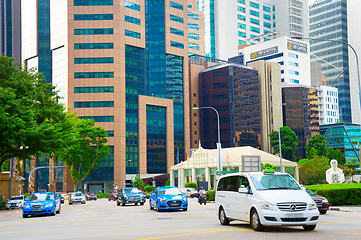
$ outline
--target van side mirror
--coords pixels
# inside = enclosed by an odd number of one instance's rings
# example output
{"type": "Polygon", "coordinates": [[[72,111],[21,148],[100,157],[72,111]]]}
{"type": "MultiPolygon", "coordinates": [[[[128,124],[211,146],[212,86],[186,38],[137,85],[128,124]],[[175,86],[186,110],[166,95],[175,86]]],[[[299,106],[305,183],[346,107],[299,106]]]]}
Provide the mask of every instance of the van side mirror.
{"type": "Polygon", "coordinates": [[[238,190],[239,193],[248,193],[249,192],[247,188],[246,187],[242,187],[242,185],[238,190]]]}

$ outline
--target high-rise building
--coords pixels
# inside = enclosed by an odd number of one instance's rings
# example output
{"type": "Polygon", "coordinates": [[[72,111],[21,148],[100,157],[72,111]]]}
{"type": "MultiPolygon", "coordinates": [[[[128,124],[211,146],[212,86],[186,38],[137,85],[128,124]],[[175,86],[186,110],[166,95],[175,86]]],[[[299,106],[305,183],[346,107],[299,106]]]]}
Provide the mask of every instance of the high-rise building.
{"type": "MultiPolygon", "coordinates": [[[[23,59],[28,67],[34,66],[45,73],[46,79],[58,87],[64,104],[84,119],[92,119],[107,131],[111,154],[100,161],[98,169],[92,172],[77,188],[82,188],[86,185],[88,189],[109,191],[114,182],[122,187],[132,174],[140,173],[144,177],[169,173],[170,166],[174,164],[177,158],[182,161],[189,150],[189,102],[188,53],[203,54],[203,14],[196,9],[196,0],[96,0],[92,1],[78,0],[71,1],[57,0],[28,0],[22,2],[23,14],[23,59]]],[[[64,191],[72,189],[70,176],[64,175],[64,191]]]]}
{"type": "Polygon", "coordinates": [[[318,90],[318,95],[319,117],[319,125],[336,123],[339,121],[338,92],[337,88],[332,87],[328,86],[320,86],[315,88],[319,89],[318,90]]]}
{"type": "MultiPolygon", "coordinates": [[[[320,61],[322,68],[322,74],[326,76],[327,86],[337,87],[338,91],[339,107],[339,114],[341,122],[352,123],[351,112],[350,85],[349,68],[349,52],[347,44],[344,44],[340,42],[334,42],[310,40],[311,62],[320,61]]],[[[309,37],[331,40],[340,40],[348,43],[348,20],[347,7],[348,3],[354,1],[340,0],[323,0],[313,5],[309,12],[309,37]]],[[[356,27],[349,31],[350,32],[357,32],[356,27]]],[[[358,91],[358,84],[354,88],[358,91]]],[[[353,115],[355,114],[352,110],[353,115]]]]}
{"type": "Polygon", "coordinates": [[[295,132],[298,138],[297,141],[298,145],[296,151],[295,150],[296,161],[305,158],[306,152],[304,148],[310,138],[319,134],[319,123],[318,102],[317,89],[309,86],[299,85],[293,84],[291,85],[286,85],[282,87],[282,96],[283,102],[287,104],[284,109],[283,120],[284,125],[288,127],[295,132]]]}
{"type": "Polygon", "coordinates": [[[20,5],[22,0],[2,0],[0,3],[0,54],[4,53],[7,56],[15,58],[16,61],[19,62],[21,61],[21,9],[20,5]]]}
{"type": "Polygon", "coordinates": [[[237,55],[237,45],[247,43],[250,38],[276,31],[280,32],[280,36],[299,36],[303,37],[308,36],[307,5],[305,1],[297,0],[203,0],[199,0],[199,10],[204,12],[205,19],[204,23],[205,35],[205,55],[225,60],[236,55],[237,55]]]}

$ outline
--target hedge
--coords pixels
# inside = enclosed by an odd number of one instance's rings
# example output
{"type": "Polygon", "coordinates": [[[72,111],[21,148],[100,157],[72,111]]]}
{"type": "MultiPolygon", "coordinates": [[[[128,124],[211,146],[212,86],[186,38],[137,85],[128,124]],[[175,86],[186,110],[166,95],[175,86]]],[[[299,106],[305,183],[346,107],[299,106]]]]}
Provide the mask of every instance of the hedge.
{"type": "Polygon", "coordinates": [[[207,191],[207,200],[210,201],[215,201],[215,190],[209,190],[211,191],[207,191]]]}
{"type": "Polygon", "coordinates": [[[4,201],[0,201],[0,209],[1,209],[5,208],[6,204],[7,201],[3,200],[4,201]]]}
{"type": "Polygon", "coordinates": [[[198,187],[197,183],[193,182],[188,182],[186,183],[185,184],[185,188],[193,188],[197,190],[197,186],[198,187]]]}
{"type": "Polygon", "coordinates": [[[100,197],[101,198],[108,198],[109,193],[100,193],[99,194],[95,194],[99,200],[100,197]]]}
{"type": "Polygon", "coordinates": [[[312,185],[304,186],[307,188],[313,191],[319,195],[326,197],[329,202],[331,206],[350,205],[360,205],[361,203],[361,183],[342,183],[338,184],[326,184],[312,185]]]}

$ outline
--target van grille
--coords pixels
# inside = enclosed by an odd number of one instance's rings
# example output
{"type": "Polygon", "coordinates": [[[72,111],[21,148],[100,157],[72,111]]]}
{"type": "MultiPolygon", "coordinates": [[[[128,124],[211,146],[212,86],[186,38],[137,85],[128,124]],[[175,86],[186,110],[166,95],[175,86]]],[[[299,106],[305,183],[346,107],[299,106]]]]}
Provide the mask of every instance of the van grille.
{"type": "Polygon", "coordinates": [[[277,203],[278,208],[282,211],[294,212],[297,211],[305,211],[307,208],[307,204],[303,202],[286,202],[282,203],[277,203]]]}

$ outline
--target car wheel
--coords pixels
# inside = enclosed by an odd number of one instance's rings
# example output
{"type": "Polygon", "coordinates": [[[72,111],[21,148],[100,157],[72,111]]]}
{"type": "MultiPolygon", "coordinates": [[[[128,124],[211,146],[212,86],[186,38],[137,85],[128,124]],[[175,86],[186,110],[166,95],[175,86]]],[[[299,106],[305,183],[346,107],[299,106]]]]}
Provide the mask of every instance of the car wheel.
{"type": "Polygon", "coordinates": [[[28,215],[27,214],[23,214],[23,218],[28,218],[28,215]]]}
{"type": "Polygon", "coordinates": [[[122,202],[122,206],[125,206],[125,202],[122,202]]]}
{"type": "Polygon", "coordinates": [[[159,206],[157,201],[156,207],[156,211],[159,212],[160,212],[159,206]]]}
{"type": "Polygon", "coordinates": [[[108,201],[110,201],[110,198],[108,198],[108,201]]]}
{"type": "Polygon", "coordinates": [[[72,205],[74,203],[70,202],[69,201],[69,205],[72,205]]]}
{"type": "Polygon", "coordinates": [[[320,212],[319,210],[320,214],[326,214],[327,212],[327,210],[320,210],[320,212]]]}
{"type": "Polygon", "coordinates": [[[9,210],[9,208],[6,208],[6,210],[9,210]]]}
{"type": "Polygon", "coordinates": [[[117,206],[120,206],[120,202],[118,200],[117,202],[117,206]]]}
{"type": "Polygon", "coordinates": [[[135,205],[138,205],[138,203],[135,203],[135,205]]]}
{"type": "Polygon", "coordinates": [[[154,210],[154,208],[152,206],[151,201],[149,201],[150,210],[154,210]]]}
{"type": "Polygon", "coordinates": [[[229,225],[229,221],[230,222],[228,218],[227,218],[223,208],[220,209],[219,217],[220,223],[223,225],[229,225]]]}
{"type": "Polygon", "coordinates": [[[304,230],[309,231],[311,231],[315,229],[316,227],[316,225],[305,225],[307,226],[303,226],[304,230]]]}
{"type": "Polygon", "coordinates": [[[259,217],[259,216],[256,210],[252,210],[250,222],[252,228],[256,231],[261,231],[265,228],[264,227],[261,223],[259,217]]]}
{"type": "Polygon", "coordinates": [[[61,205],[60,204],[58,211],[55,212],[58,214],[60,214],[61,209],[61,205]]]}
{"type": "Polygon", "coordinates": [[[189,209],[187,208],[183,208],[183,211],[187,211],[189,209]]]}
{"type": "Polygon", "coordinates": [[[49,215],[54,216],[56,215],[56,207],[55,205],[53,212],[49,215]]]}
{"type": "Polygon", "coordinates": [[[144,202],[141,202],[140,205],[144,205],[144,202]]]}

